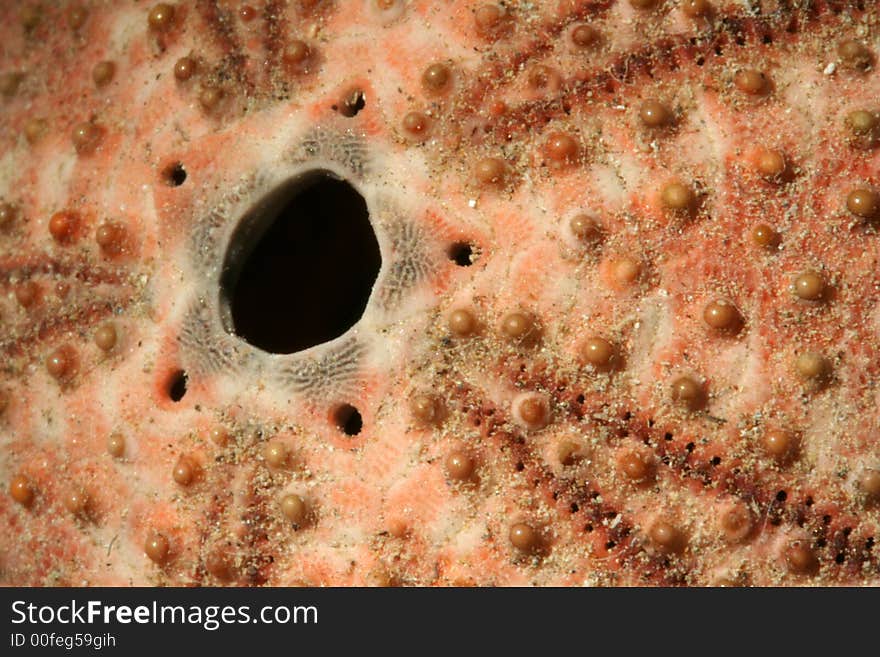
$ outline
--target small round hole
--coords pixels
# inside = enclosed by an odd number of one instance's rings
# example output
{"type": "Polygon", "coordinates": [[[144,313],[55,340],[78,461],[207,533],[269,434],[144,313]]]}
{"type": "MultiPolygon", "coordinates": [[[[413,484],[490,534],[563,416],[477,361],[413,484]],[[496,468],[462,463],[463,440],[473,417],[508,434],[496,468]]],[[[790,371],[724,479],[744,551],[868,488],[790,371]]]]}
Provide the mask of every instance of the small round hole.
{"type": "Polygon", "coordinates": [[[358,409],[349,404],[343,404],[334,412],[334,419],[337,427],[344,433],[349,436],[353,436],[357,435],[361,432],[363,425],[362,417],[358,409]]]}
{"type": "Polygon", "coordinates": [[[187,177],[186,171],[182,163],[178,162],[165,168],[163,172],[163,177],[169,186],[176,187],[183,184],[187,177]]]}
{"type": "Polygon", "coordinates": [[[456,265],[464,267],[469,266],[473,263],[473,248],[469,243],[461,242],[457,242],[450,246],[448,250],[448,255],[450,259],[456,263],[456,265]]]}
{"type": "Polygon", "coordinates": [[[169,382],[168,393],[170,399],[175,402],[181,401],[187,392],[187,380],[188,378],[186,372],[182,370],[177,370],[171,377],[169,382]]]}
{"type": "Polygon", "coordinates": [[[365,107],[366,99],[364,92],[359,89],[354,89],[349,93],[339,105],[334,105],[333,109],[337,111],[344,117],[351,118],[357,115],[365,107]]]}

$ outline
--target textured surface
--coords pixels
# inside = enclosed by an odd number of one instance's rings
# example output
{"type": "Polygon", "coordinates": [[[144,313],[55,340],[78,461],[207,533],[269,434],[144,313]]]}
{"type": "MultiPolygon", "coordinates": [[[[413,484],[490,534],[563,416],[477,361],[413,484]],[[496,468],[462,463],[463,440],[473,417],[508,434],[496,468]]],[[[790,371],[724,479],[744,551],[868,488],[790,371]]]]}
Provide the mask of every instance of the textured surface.
{"type": "MultiPolygon", "coordinates": [[[[9,584],[535,585],[880,584],[880,503],[880,127],[880,15],[875,2],[808,0],[511,1],[498,6],[464,1],[197,0],[163,8],[140,2],[8,2],[0,33],[0,364],[0,472],[6,492],[0,500],[0,581],[9,584]],[[220,278],[227,251],[236,249],[266,195],[289,179],[318,168],[348,180],[366,199],[382,253],[382,268],[362,320],[331,343],[290,355],[266,354],[232,334],[220,278]],[[338,425],[344,404],[358,409],[364,428],[350,437],[338,425]]],[[[306,280],[278,281],[275,304],[292,304],[306,280]]]]}

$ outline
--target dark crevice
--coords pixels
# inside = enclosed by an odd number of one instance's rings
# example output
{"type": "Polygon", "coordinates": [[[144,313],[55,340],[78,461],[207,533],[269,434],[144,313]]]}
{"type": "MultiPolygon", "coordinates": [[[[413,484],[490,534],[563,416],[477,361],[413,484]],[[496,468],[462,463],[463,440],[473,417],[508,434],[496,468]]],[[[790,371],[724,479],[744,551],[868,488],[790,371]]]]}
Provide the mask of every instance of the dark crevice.
{"type": "Polygon", "coordinates": [[[381,264],[379,246],[370,222],[366,201],[350,184],[323,171],[315,171],[284,185],[267,196],[245,217],[229,245],[222,284],[227,328],[252,345],[271,353],[288,354],[324,343],[343,335],[362,317],[381,264]]]}
{"type": "Polygon", "coordinates": [[[174,402],[180,402],[186,394],[188,379],[186,372],[182,370],[178,370],[171,375],[168,386],[168,392],[169,398],[174,402]]]}

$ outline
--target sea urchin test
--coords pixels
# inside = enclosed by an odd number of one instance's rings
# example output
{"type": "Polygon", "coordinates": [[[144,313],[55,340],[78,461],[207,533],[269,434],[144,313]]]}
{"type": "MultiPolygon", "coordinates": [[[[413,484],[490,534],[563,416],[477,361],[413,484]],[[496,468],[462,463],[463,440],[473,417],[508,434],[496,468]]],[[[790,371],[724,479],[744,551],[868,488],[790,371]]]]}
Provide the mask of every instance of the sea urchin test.
{"type": "Polygon", "coordinates": [[[876,3],[857,0],[549,0],[545,2],[322,0],[133,3],[20,1],[3,18],[0,64],[0,473],[3,483],[0,582],[15,585],[880,585],[880,180],[880,14],[876,3]]]}

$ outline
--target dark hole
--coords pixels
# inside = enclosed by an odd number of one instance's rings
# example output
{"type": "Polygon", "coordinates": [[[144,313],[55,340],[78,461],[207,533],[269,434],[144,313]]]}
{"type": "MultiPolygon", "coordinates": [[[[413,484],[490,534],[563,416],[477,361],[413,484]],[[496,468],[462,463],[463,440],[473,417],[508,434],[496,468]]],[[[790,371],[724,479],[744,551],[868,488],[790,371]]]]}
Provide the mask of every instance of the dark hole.
{"type": "Polygon", "coordinates": [[[721,462],[721,458],[717,456],[715,456],[710,461],[713,466],[718,466],[721,462]]]}
{"type": "Polygon", "coordinates": [[[768,34],[764,34],[762,38],[762,43],[767,44],[769,44],[773,42],[772,36],[768,34]]]}
{"type": "Polygon", "coordinates": [[[852,532],[852,528],[851,527],[847,527],[842,530],[842,532],[845,537],[849,537],[852,532]]]}
{"type": "Polygon", "coordinates": [[[605,544],[605,546],[606,550],[610,550],[614,548],[616,545],[615,541],[611,540],[605,544]]]}
{"type": "Polygon", "coordinates": [[[359,89],[355,89],[346,97],[340,105],[332,107],[345,117],[350,118],[355,116],[365,107],[366,101],[363,91],[359,89]]]}
{"type": "Polygon", "coordinates": [[[865,544],[865,550],[867,551],[871,551],[875,543],[873,537],[870,537],[866,539],[865,544]]]}
{"type": "Polygon", "coordinates": [[[233,327],[226,327],[249,343],[268,352],[283,354],[299,351],[337,338],[353,326],[362,316],[381,265],[379,246],[371,225],[365,200],[351,185],[324,172],[315,172],[285,185],[265,198],[241,224],[233,238],[227,254],[222,283],[233,327]]]}
{"type": "Polygon", "coordinates": [[[353,406],[349,404],[343,404],[334,412],[334,417],[337,427],[347,435],[352,436],[358,435],[361,431],[363,426],[363,421],[360,412],[353,406]]]}
{"type": "Polygon", "coordinates": [[[577,513],[579,510],[579,505],[576,503],[571,503],[570,508],[570,512],[573,513],[577,513]]]}
{"type": "Polygon", "coordinates": [[[628,421],[632,419],[633,416],[631,412],[628,411],[624,413],[623,418],[624,421],[628,421]]]}
{"type": "Polygon", "coordinates": [[[739,46],[741,46],[745,45],[746,41],[744,37],[738,35],[738,36],[735,37],[735,44],[739,46]]]}
{"type": "Polygon", "coordinates": [[[827,543],[826,539],[822,538],[819,538],[816,542],[817,547],[823,548],[826,547],[827,543]]]}
{"type": "Polygon", "coordinates": [[[787,498],[787,495],[785,491],[779,490],[776,495],[776,500],[779,502],[785,502],[787,498]]]}
{"type": "Polygon", "coordinates": [[[668,441],[672,441],[673,439],[673,434],[668,432],[667,431],[664,435],[664,440],[668,441]]]}
{"type": "Polygon", "coordinates": [[[179,370],[172,375],[169,381],[168,394],[170,399],[175,402],[181,401],[187,392],[187,376],[184,370],[179,370]]]}
{"type": "Polygon", "coordinates": [[[808,496],[805,501],[805,505],[808,507],[811,507],[814,503],[814,501],[812,497],[810,496],[808,496]]]}
{"type": "Polygon", "coordinates": [[[577,403],[579,404],[583,404],[585,401],[585,397],[583,394],[579,394],[576,398],[577,403]]]}
{"type": "Polygon", "coordinates": [[[701,55],[697,57],[695,61],[698,66],[703,66],[705,62],[705,58],[701,55]]]}
{"type": "Polygon", "coordinates": [[[590,523],[589,523],[584,526],[584,531],[588,533],[591,533],[594,529],[593,525],[590,523]]]}
{"type": "Polygon", "coordinates": [[[693,442],[688,442],[690,443],[687,443],[685,449],[689,452],[693,452],[695,448],[695,444],[693,442]]]}
{"type": "Polygon", "coordinates": [[[469,243],[459,242],[450,246],[448,250],[449,258],[459,266],[470,266],[472,263],[473,248],[469,243]]]}
{"type": "Polygon", "coordinates": [[[524,466],[523,462],[519,461],[520,462],[517,462],[515,467],[517,471],[521,471],[524,470],[524,466]]]}
{"type": "Polygon", "coordinates": [[[846,558],[844,553],[838,553],[835,557],[835,562],[838,564],[843,564],[846,558]]]}
{"type": "Polygon", "coordinates": [[[721,46],[716,46],[714,49],[715,54],[718,56],[722,56],[723,54],[723,50],[721,46]]]}
{"type": "Polygon", "coordinates": [[[168,185],[175,187],[183,184],[187,177],[186,171],[182,164],[178,162],[166,168],[163,173],[165,179],[168,185]]]}
{"type": "Polygon", "coordinates": [[[832,519],[830,515],[823,515],[822,520],[823,524],[827,525],[831,523],[831,519],[832,519]]]}

